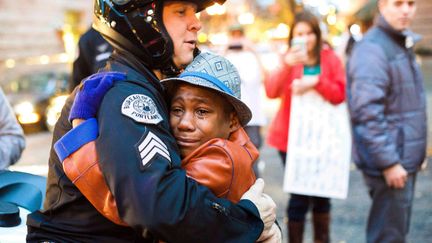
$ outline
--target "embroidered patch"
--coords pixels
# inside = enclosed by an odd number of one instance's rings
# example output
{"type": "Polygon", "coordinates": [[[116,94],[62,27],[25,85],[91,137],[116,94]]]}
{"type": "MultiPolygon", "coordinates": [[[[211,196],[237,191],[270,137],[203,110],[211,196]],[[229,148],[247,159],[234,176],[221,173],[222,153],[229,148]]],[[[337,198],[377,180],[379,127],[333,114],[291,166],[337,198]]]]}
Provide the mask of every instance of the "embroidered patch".
{"type": "Polygon", "coordinates": [[[138,146],[138,150],[140,154],[141,162],[142,167],[145,168],[146,165],[158,154],[165,158],[171,163],[171,160],[169,152],[167,147],[162,140],[153,133],[149,132],[138,146]]]}
{"type": "Polygon", "coordinates": [[[127,97],[123,102],[121,112],[125,115],[140,123],[153,124],[158,124],[162,119],[162,118],[158,111],[154,101],[149,97],[145,95],[139,94],[134,94],[127,97]]]}

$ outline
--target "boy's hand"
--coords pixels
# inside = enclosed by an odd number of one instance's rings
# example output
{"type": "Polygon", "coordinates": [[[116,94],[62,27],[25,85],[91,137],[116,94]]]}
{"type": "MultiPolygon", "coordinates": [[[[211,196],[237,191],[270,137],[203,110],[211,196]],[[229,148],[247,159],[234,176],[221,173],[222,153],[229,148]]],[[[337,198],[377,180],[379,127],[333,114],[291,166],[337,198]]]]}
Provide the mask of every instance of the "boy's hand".
{"type": "Polygon", "coordinates": [[[118,72],[103,72],[94,74],[83,80],[75,97],[75,99],[70,112],[69,119],[71,121],[76,118],[87,119],[97,116],[96,115],[102,100],[107,91],[113,86],[114,82],[124,80],[126,79],[126,74],[118,72]]]}

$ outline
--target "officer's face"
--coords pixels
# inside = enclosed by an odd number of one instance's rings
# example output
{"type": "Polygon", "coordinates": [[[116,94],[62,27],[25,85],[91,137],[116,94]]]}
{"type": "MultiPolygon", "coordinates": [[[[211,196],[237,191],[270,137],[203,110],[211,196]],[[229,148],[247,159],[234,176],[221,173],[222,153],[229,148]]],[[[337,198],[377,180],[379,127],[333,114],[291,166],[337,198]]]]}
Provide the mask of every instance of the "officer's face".
{"type": "Polygon", "coordinates": [[[380,12],[384,18],[395,30],[400,31],[407,29],[410,25],[412,20],[414,17],[416,10],[416,0],[380,0],[378,5],[380,12]]]}
{"type": "Polygon", "coordinates": [[[173,60],[177,67],[182,68],[189,64],[193,59],[193,50],[195,49],[197,41],[197,33],[202,27],[200,22],[196,15],[197,8],[195,4],[182,1],[170,1],[165,3],[163,11],[163,22],[174,44],[174,51],[173,60]]]}
{"type": "Polygon", "coordinates": [[[170,124],[183,158],[203,144],[213,138],[220,138],[227,139],[231,133],[240,127],[237,116],[232,107],[223,97],[208,89],[197,86],[181,83],[173,94],[172,99],[170,113],[170,124]]]}

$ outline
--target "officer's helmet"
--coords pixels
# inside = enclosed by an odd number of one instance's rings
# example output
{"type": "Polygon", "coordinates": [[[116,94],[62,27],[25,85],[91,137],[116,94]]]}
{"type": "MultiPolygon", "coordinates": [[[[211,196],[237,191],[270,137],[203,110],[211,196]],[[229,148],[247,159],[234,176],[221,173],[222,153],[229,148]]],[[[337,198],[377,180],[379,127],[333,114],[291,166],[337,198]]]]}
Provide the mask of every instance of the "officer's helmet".
{"type": "MultiPolygon", "coordinates": [[[[94,10],[95,16],[93,27],[100,32],[114,47],[124,49],[135,55],[151,69],[159,69],[163,71],[168,67],[171,69],[176,69],[172,63],[173,47],[173,43],[166,30],[162,20],[162,15],[163,3],[170,0],[95,0],[95,6],[94,10]]],[[[184,0],[184,1],[196,3],[199,12],[215,2],[222,4],[227,0],[184,0]]]]}

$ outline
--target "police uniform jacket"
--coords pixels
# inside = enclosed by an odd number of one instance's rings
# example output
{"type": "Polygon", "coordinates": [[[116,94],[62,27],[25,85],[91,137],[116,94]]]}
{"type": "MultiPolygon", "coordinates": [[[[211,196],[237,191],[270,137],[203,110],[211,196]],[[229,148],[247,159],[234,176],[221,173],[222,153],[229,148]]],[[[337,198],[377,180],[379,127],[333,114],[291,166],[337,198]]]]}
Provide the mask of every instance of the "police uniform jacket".
{"type": "MultiPolygon", "coordinates": [[[[206,188],[187,176],[184,170],[180,168],[181,162],[178,149],[169,128],[168,111],[161,86],[157,78],[136,60],[133,55],[119,54],[114,53],[107,66],[107,70],[123,72],[127,74],[127,81],[117,82],[105,96],[98,113],[99,135],[96,142],[101,171],[109,188],[115,199],[119,216],[128,226],[114,224],[99,213],[65,175],[60,160],[51,148],[46,199],[43,210],[34,212],[28,216],[28,241],[32,242],[46,239],[61,242],[155,242],[158,238],[168,242],[255,242],[263,230],[263,225],[256,207],[248,200],[242,200],[236,205],[227,200],[218,198],[206,188]]],[[[56,126],[53,142],[55,142],[72,128],[68,116],[73,99],[72,95],[63,109],[60,119],[56,126]]]]}

